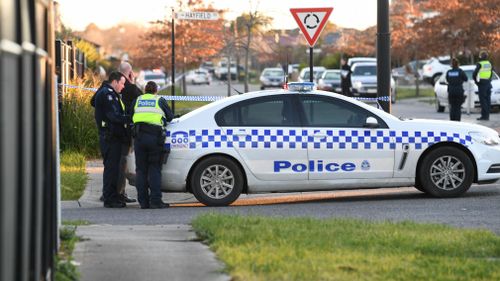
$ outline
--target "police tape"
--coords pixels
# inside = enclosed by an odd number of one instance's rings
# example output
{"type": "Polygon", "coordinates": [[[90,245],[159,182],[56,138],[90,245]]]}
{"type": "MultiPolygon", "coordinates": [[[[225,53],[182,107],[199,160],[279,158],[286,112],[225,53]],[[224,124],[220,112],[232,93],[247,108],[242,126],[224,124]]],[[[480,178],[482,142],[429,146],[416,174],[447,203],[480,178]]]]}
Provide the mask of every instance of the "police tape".
{"type": "MultiPolygon", "coordinates": [[[[203,102],[216,101],[225,98],[225,96],[170,96],[162,95],[161,97],[168,101],[196,101],[203,102]]],[[[383,101],[390,102],[390,96],[383,96],[381,97],[372,98],[360,97],[351,97],[354,99],[362,101],[369,101],[374,102],[383,101]]],[[[67,88],[79,89],[86,90],[95,92],[99,89],[96,88],[88,88],[80,86],[76,86],[67,84],[58,84],[61,86],[67,88]]]]}

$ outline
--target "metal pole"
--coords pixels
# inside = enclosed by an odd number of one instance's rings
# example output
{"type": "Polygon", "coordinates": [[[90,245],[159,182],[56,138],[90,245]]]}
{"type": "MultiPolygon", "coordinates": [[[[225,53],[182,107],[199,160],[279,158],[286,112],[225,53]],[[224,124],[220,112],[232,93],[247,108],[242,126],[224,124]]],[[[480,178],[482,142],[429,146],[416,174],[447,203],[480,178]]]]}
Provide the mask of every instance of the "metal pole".
{"type": "MultiPolygon", "coordinates": [[[[171,62],[171,84],[172,82],[171,89],[171,96],[175,96],[175,33],[174,35],[175,29],[174,30],[175,24],[174,19],[175,17],[174,8],[172,7],[171,32],[171,55],[172,53],[171,62]]],[[[175,102],[173,99],[171,104],[172,106],[172,113],[175,114],[175,102]]]]}
{"type": "Polygon", "coordinates": [[[309,52],[309,56],[310,72],[309,74],[310,78],[310,82],[313,82],[313,47],[310,47],[309,52]]]}
{"type": "Polygon", "coordinates": [[[389,0],[377,0],[377,96],[379,99],[379,103],[384,111],[391,113],[390,92],[390,84],[391,80],[390,71],[390,42],[389,19],[389,0]]]}

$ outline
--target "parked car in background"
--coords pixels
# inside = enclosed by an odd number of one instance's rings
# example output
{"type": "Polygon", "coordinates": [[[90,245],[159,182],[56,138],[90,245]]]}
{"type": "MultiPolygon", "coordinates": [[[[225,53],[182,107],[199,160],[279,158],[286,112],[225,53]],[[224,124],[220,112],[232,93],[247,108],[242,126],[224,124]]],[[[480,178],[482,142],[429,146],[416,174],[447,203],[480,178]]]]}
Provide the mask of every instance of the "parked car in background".
{"type": "Polygon", "coordinates": [[[202,68],[189,71],[186,75],[186,81],[194,85],[199,84],[210,84],[211,80],[211,76],[208,70],[202,68]]]}
{"type": "Polygon", "coordinates": [[[353,57],[348,59],[347,63],[351,68],[355,63],[366,62],[375,62],[376,64],[377,59],[372,57],[353,57]]]}
{"type": "MultiPolygon", "coordinates": [[[[215,69],[215,76],[220,80],[227,80],[228,74],[228,68],[227,61],[223,60],[224,61],[219,62],[218,66],[215,69]]],[[[231,61],[230,68],[230,78],[231,80],[235,80],[237,76],[237,72],[236,63],[232,62],[231,61]]]]}
{"type": "Polygon", "coordinates": [[[423,78],[423,71],[422,67],[429,61],[427,60],[413,60],[400,67],[394,68],[391,72],[394,79],[401,80],[414,81],[416,77],[420,80],[424,79],[423,78]],[[417,63],[418,61],[418,65],[417,67],[417,63]]]}
{"type": "Polygon", "coordinates": [[[261,86],[261,90],[264,90],[265,88],[276,87],[282,88],[285,82],[285,74],[282,68],[278,67],[276,68],[265,68],[262,72],[260,78],[261,86]]]}
{"type": "MultiPolygon", "coordinates": [[[[356,62],[351,69],[352,73],[351,76],[352,88],[352,92],[353,96],[364,97],[377,97],[377,66],[376,62],[356,62]]],[[[394,103],[396,102],[396,92],[395,81],[391,76],[390,88],[391,92],[391,102],[394,103]]]]}
{"type": "MultiPolygon", "coordinates": [[[[465,101],[462,105],[463,108],[466,108],[469,104],[469,98],[472,97],[471,104],[470,102],[471,108],[480,107],[479,98],[477,93],[478,89],[477,85],[473,82],[472,78],[472,74],[476,66],[474,65],[463,65],[459,67],[465,72],[469,80],[463,84],[466,98],[465,101]]],[[[448,91],[447,93],[448,84],[446,81],[446,77],[445,73],[441,75],[434,87],[435,94],[436,98],[436,108],[437,112],[444,112],[446,107],[448,107],[448,91]]],[[[491,107],[500,107],[500,81],[499,77],[497,73],[493,72],[492,78],[492,82],[491,107]]]]}
{"type": "Polygon", "coordinates": [[[432,85],[436,85],[435,84],[441,75],[451,68],[450,63],[450,57],[448,56],[444,56],[442,57],[434,57],[429,60],[422,68],[423,72],[423,76],[424,80],[432,85]]]}
{"type": "Polygon", "coordinates": [[[208,71],[208,72],[213,74],[215,70],[215,66],[214,66],[213,62],[209,61],[205,61],[200,65],[200,69],[204,69],[208,71]]]}
{"type": "MultiPolygon", "coordinates": [[[[309,74],[310,68],[308,67],[306,67],[302,69],[299,75],[298,81],[301,82],[309,82],[310,80],[309,74]]],[[[317,82],[317,81],[322,74],[326,69],[325,67],[321,66],[313,66],[313,82],[317,82]]]]}
{"type": "Polygon", "coordinates": [[[341,77],[340,70],[336,69],[328,69],[323,72],[323,73],[318,81],[318,90],[330,91],[331,92],[341,93],[341,77]]]}
{"type": "Polygon", "coordinates": [[[145,86],[148,81],[153,81],[158,85],[159,89],[164,88],[167,84],[167,78],[165,74],[165,73],[160,70],[143,70],[139,72],[139,74],[136,79],[136,83],[138,87],[144,90],[145,86]]]}

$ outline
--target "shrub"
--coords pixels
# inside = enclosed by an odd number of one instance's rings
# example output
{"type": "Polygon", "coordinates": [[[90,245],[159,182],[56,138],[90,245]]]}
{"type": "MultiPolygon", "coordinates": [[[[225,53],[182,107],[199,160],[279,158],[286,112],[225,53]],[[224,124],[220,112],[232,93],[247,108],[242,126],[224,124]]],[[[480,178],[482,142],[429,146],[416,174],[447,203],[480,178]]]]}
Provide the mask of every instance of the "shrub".
{"type": "MultiPolygon", "coordinates": [[[[80,88],[76,89],[66,88],[62,96],[61,107],[60,133],[61,147],[64,151],[69,150],[82,152],[87,157],[94,157],[99,156],[99,141],[94,116],[94,109],[90,104],[90,100],[94,93],[93,91],[85,90],[80,88]]],[[[83,79],[78,78],[69,82],[72,85],[89,88],[97,88],[102,84],[98,77],[88,72],[83,79]]]]}

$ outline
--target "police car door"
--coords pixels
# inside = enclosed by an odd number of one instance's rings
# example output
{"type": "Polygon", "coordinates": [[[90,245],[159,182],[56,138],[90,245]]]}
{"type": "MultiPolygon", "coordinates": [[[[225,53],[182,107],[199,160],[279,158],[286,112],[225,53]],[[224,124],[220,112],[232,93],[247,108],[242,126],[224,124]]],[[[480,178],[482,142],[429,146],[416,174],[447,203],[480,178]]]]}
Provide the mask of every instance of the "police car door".
{"type": "Polygon", "coordinates": [[[299,95],[302,112],[302,116],[308,139],[308,153],[309,159],[307,166],[309,173],[309,179],[316,180],[381,178],[389,178],[393,177],[394,151],[390,146],[391,139],[387,125],[381,118],[357,105],[333,97],[318,95],[299,95]],[[366,128],[366,117],[374,117],[378,123],[378,128],[366,128]]]}
{"type": "Polygon", "coordinates": [[[222,128],[234,147],[254,176],[261,180],[287,180],[292,181],[309,179],[307,170],[293,171],[291,163],[303,162],[307,160],[307,148],[302,146],[302,138],[298,116],[293,112],[292,95],[280,94],[253,98],[232,105],[220,111],[216,116],[217,122],[222,128]]]}

